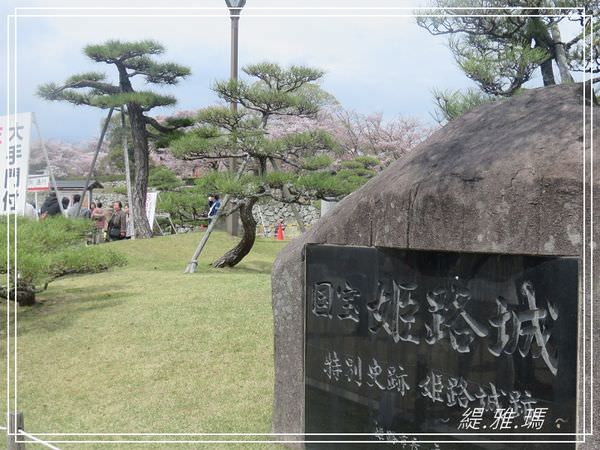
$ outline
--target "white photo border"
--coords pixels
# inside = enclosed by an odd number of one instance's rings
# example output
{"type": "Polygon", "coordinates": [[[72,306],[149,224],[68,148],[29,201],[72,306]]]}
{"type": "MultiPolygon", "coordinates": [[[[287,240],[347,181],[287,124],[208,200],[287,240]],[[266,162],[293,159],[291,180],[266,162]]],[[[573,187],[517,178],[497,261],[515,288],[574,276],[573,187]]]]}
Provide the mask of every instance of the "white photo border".
{"type": "MultiPolygon", "coordinates": [[[[583,369],[580,379],[583,387],[583,416],[582,431],[573,433],[471,433],[400,433],[406,436],[526,436],[576,436],[576,440],[541,441],[525,440],[465,440],[461,443],[584,443],[587,436],[593,435],[593,337],[594,333],[593,322],[593,257],[594,253],[593,192],[593,89],[590,87],[589,118],[586,114],[586,97],[583,98],[583,227],[582,251],[583,313],[578,315],[582,318],[583,338],[579,339],[583,347],[583,369]],[[590,164],[589,173],[589,201],[590,211],[589,224],[586,219],[586,168],[587,162],[586,141],[588,137],[586,126],[589,121],[590,164]],[[589,268],[590,286],[588,298],[586,295],[586,276],[589,268]],[[585,350],[588,330],[590,334],[589,353],[585,350]],[[585,235],[588,224],[591,236],[585,235]],[[587,371],[588,363],[590,372],[588,383],[587,371]],[[589,258],[586,248],[589,244],[589,258]],[[588,320],[586,312],[591,316],[588,320]]],[[[6,111],[8,116],[18,112],[17,79],[17,18],[62,17],[91,17],[100,18],[123,17],[139,18],[174,17],[230,17],[229,12],[222,13],[224,8],[212,7],[15,7],[13,14],[7,15],[7,54],[6,111]],[[217,12],[212,14],[67,14],[30,13],[30,11],[87,11],[192,11],[203,10],[217,12]],[[11,86],[13,90],[11,103],[11,86]],[[13,69],[11,79],[11,64],[13,69]]],[[[340,6],[326,7],[300,7],[273,6],[269,7],[244,7],[245,18],[262,17],[287,17],[310,18],[324,17],[339,18],[362,17],[420,17],[414,11],[437,10],[441,9],[494,11],[501,10],[539,10],[533,7],[501,7],[497,8],[479,7],[466,8],[404,7],[344,7],[340,6]],[[289,11],[333,11],[329,14],[272,14],[266,13],[250,14],[246,11],[269,11],[274,9],[289,11]],[[356,14],[338,14],[340,10],[361,12],[356,14]],[[379,11],[374,14],[365,14],[360,11],[379,11]],[[408,10],[413,13],[395,13],[408,10]]],[[[16,291],[13,296],[14,308],[12,315],[14,325],[11,331],[11,301],[7,300],[6,361],[6,419],[8,424],[12,396],[13,411],[17,411],[17,328],[18,320],[16,291]],[[11,332],[12,330],[13,384],[11,392],[11,332]]],[[[91,440],[54,440],[47,443],[163,444],[256,443],[356,443],[385,444],[390,442],[368,440],[320,441],[291,439],[259,440],[91,440]]],[[[209,437],[260,436],[268,437],[281,436],[377,436],[379,433],[30,433],[39,436],[148,436],[205,436],[209,437]]],[[[7,221],[7,270],[6,281],[8,287],[11,275],[10,268],[14,267],[14,283],[17,276],[17,223],[15,214],[13,224],[15,241],[10,245],[11,221],[7,221]]],[[[578,9],[582,12],[575,17],[593,18],[592,14],[587,14],[583,8],[544,7],[558,14],[519,14],[515,17],[542,16],[567,16],[559,12],[565,9],[578,9]]],[[[418,443],[456,443],[456,440],[422,440],[418,443]]],[[[583,82],[591,85],[591,73],[587,79],[584,71],[583,82]]],[[[14,430],[7,430],[9,435],[21,436],[14,430]]],[[[482,14],[481,16],[504,17],[498,14],[482,14]]],[[[430,17],[444,17],[448,15],[426,14],[430,17]]],[[[587,62],[584,45],[583,60],[587,62]]],[[[594,32],[592,19],[590,35],[594,32]]],[[[27,439],[15,442],[34,442],[27,439]]],[[[590,65],[594,55],[590,52],[590,65]]],[[[468,14],[470,18],[480,14],[468,14]]],[[[585,26],[582,36],[585,42],[585,26]]]]}

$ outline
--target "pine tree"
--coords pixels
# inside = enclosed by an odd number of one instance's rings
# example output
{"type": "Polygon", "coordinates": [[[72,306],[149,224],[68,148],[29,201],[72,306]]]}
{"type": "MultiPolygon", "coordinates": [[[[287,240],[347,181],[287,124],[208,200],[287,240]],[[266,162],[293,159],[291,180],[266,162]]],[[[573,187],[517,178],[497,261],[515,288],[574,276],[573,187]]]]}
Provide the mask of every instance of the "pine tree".
{"type": "MultiPolygon", "coordinates": [[[[600,73],[598,54],[600,47],[600,31],[596,28],[592,37],[590,24],[599,24],[598,17],[591,14],[600,7],[600,0],[573,1],[535,0],[520,0],[505,2],[494,0],[436,0],[434,5],[441,9],[435,10],[435,15],[428,12],[418,18],[416,23],[434,35],[449,35],[449,46],[458,65],[469,78],[476,82],[483,94],[478,95],[472,91],[466,93],[437,91],[435,94],[439,115],[450,121],[457,111],[465,111],[472,107],[495,98],[510,96],[517,92],[540,70],[544,86],[573,83],[572,71],[583,71],[593,74],[600,73]],[[562,39],[560,26],[568,21],[575,22],[581,25],[581,31],[568,42],[562,39]],[[584,47],[588,56],[585,63],[582,57],[584,47]],[[550,7],[562,7],[559,11],[550,7]],[[592,63],[588,61],[592,53],[592,63]],[[471,9],[475,7],[487,9],[471,9]]],[[[593,82],[599,82],[600,78],[595,78],[593,82]]]]}
{"type": "Polygon", "coordinates": [[[254,244],[256,224],[251,209],[261,197],[270,197],[286,203],[307,203],[316,198],[339,198],[351,192],[375,173],[371,168],[379,162],[374,158],[364,158],[354,163],[361,167],[334,167],[331,154],[339,149],[329,133],[317,128],[304,131],[271,134],[270,120],[281,116],[313,118],[325,103],[332,101],[332,97],[319,88],[317,82],[323,77],[323,71],[301,66],[283,68],[271,62],[246,66],[243,70],[253,81],[220,81],[212,88],[223,101],[239,103],[240,108],[236,110],[221,106],[210,107],[200,111],[196,118],[198,126],[188,133],[170,143],[170,148],[176,156],[186,159],[217,159],[225,163],[233,158],[241,162],[239,177],[227,172],[216,172],[199,180],[205,189],[228,194],[232,197],[232,209],[239,209],[244,230],[240,243],[212,264],[216,267],[235,266],[248,254],[254,244]]]}
{"type": "Polygon", "coordinates": [[[119,107],[126,105],[133,147],[134,173],[133,193],[134,219],[136,230],[136,237],[151,237],[152,231],[145,214],[145,207],[149,170],[149,139],[152,135],[149,126],[160,133],[173,131],[173,127],[162,125],[155,119],[146,114],[155,107],[175,105],[176,101],[172,96],[158,94],[152,91],[135,91],[132,84],[132,79],[137,76],[143,77],[147,83],[158,85],[173,85],[191,73],[188,68],[172,63],[158,63],[151,57],[164,53],[164,47],[155,41],[148,40],[133,42],[123,42],[116,40],[111,40],[99,45],[89,45],[84,48],[84,53],[93,61],[113,65],[118,73],[118,83],[112,85],[102,73],[94,72],[84,73],[72,76],[62,84],[50,83],[38,87],[38,95],[47,100],[67,101],[76,105],[85,105],[103,108],[119,107]]]}
{"type": "Polygon", "coordinates": [[[0,274],[5,281],[0,283],[0,298],[14,298],[15,290],[20,306],[34,305],[37,294],[47,289],[49,283],[60,278],[78,274],[95,273],[105,271],[112,267],[126,265],[126,259],[109,246],[86,246],[86,237],[95,226],[90,220],[70,219],[60,216],[39,220],[22,217],[0,216],[0,234],[9,240],[0,244],[0,274]],[[10,267],[11,277],[5,276],[9,270],[8,250],[12,250],[6,244],[14,241],[16,228],[13,224],[15,219],[18,223],[17,244],[11,257],[18,259],[18,277],[12,277],[14,267],[10,267]]]}

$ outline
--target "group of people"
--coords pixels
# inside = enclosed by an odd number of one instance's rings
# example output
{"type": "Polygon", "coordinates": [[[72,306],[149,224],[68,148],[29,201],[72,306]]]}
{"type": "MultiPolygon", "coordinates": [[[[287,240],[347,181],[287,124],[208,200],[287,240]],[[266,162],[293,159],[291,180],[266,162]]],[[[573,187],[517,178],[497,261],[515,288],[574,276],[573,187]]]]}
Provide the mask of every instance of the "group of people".
{"type": "MultiPolygon", "coordinates": [[[[67,197],[62,197],[60,206],[56,192],[50,192],[38,212],[33,205],[29,205],[32,212],[31,216],[43,220],[49,217],[63,215],[70,218],[80,218],[92,220],[95,226],[92,236],[92,243],[97,244],[101,242],[128,239],[133,235],[133,222],[130,218],[128,205],[123,206],[120,201],[114,201],[111,208],[104,208],[102,202],[90,202],[89,207],[82,203],[80,194],[74,194],[72,201],[67,197]]],[[[208,210],[207,214],[209,223],[216,217],[222,204],[218,194],[211,194],[208,198],[208,210]]]]}
{"type": "MultiPolygon", "coordinates": [[[[70,218],[81,218],[91,220],[95,223],[94,231],[92,235],[92,243],[97,244],[104,241],[113,241],[117,240],[128,239],[132,236],[133,232],[132,220],[130,218],[128,204],[123,208],[122,202],[118,201],[113,202],[112,208],[103,208],[102,202],[90,202],[89,208],[81,203],[81,196],[77,194],[73,196],[73,203],[66,197],[61,198],[63,214],[70,218]]],[[[54,216],[61,215],[61,210],[56,193],[52,191],[45,200],[40,210],[39,217],[41,220],[54,216]]]]}

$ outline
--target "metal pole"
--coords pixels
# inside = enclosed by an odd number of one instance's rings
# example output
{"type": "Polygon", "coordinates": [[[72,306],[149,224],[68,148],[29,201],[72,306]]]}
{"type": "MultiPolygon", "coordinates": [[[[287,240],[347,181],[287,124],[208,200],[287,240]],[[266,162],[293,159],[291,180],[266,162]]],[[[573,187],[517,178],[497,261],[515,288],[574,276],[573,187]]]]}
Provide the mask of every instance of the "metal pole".
{"type": "MultiPolygon", "coordinates": [[[[230,79],[236,81],[238,78],[238,52],[239,30],[239,16],[241,12],[241,9],[230,9],[231,29],[231,49],[230,72],[230,79]]],[[[239,233],[239,214],[236,212],[226,217],[226,227],[228,232],[232,235],[237,236],[239,233]]],[[[230,158],[230,172],[237,172],[237,160],[234,158],[230,158]]],[[[237,112],[237,102],[233,101],[229,105],[233,112],[237,112]]]]}
{"type": "MultiPolygon", "coordinates": [[[[85,184],[81,194],[81,199],[76,209],[75,216],[78,217],[80,213],[81,207],[85,194],[88,189],[89,184],[97,159],[98,155],[104,139],[105,134],[107,130],[114,108],[112,106],[109,111],[105,122],[102,129],[95,151],[89,172],[86,178],[85,184]]],[[[89,202],[91,205],[91,190],[89,193],[89,202]]]]}
{"type": "Polygon", "coordinates": [[[121,106],[121,111],[122,139],[122,143],[124,155],[124,162],[126,175],[127,193],[129,208],[129,219],[131,222],[131,231],[132,229],[131,239],[135,239],[135,229],[134,212],[134,208],[132,198],[131,178],[130,173],[129,158],[127,138],[127,134],[125,131],[126,124],[125,121],[125,105],[121,106]]]}
{"type": "Polygon", "coordinates": [[[35,114],[32,114],[33,123],[34,123],[38,137],[40,140],[45,159],[52,184],[54,188],[58,202],[60,210],[62,215],[65,215],[65,211],[62,205],[62,200],[59,193],[58,186],[51,167],[49,158],[46,146],[43,139],[41,135],[40,129],[36,119],[35,114]]]}
{"type": "MultiPolygon", "coordinates": [[[[232,80],[237,80],[238,76],[238,61],[239,21],[240,9],[230,9],[231,23],[231,53],[230,76],[232,80]]],[[[236,102],[232,102],[232,109],[236,110],[237,106],[236,102]]]]}

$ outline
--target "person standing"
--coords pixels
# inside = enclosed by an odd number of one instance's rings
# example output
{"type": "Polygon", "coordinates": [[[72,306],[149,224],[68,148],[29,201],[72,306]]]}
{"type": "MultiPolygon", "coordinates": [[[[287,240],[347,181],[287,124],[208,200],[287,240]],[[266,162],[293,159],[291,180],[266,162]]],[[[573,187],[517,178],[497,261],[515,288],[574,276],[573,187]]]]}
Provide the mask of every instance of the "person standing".
{"type": "Polygon", "coordinates": [[[78,193],[73,196],[73,203],[67,210],[67,217],[71,218],[80,217],[87,218],[89,219],[91,215],[90,209],[84,206],[79,206],[81,201],[81,197],[78,193]],[[79,207],[79,214],[77,217],[77,210],[79,207]]]}
{"type": "Polygon", "coordinates": [[[125,238],[126,234],[126,217],[125,213],[122,209],[122,204],[119,200],[113,203],[113,212],[109,221],[107,229],[108,239],[110,241],[120,240],[125,238]]]}
{"type": "Polygon", "coordinates": [[[62,207],[62,208],[65,213],[65,215],[67,211],[69,206],[70,200],[68,197],[64,197],[61,199],[62,207]]]}
{"type": "Polygon", "coordinates": [[[41,217],[43,218],[51,216],[60,215],[61,211],[56,192],[50,192],[48,196],[45,200],[41,208],[41,217]]]}
{"type": "Polygon", "coordinates": [[[209,225],[211,223],[213,218],[216,216],[221,205],[220,198],[218,194],[214,194],[214,200],[210,208],[208,215],[209,221],[208,220],[209,225]]]}
{"type": "Polygon", "coordinates": [[[102,203],[98,202],[95,206],[91,213],[91,218],[95,223],[95,227],[93,239],[93,243],[97,244],[101,242],[104,231],[106,224],[106,218],[104,209],[102,207],[102,203]]]}

